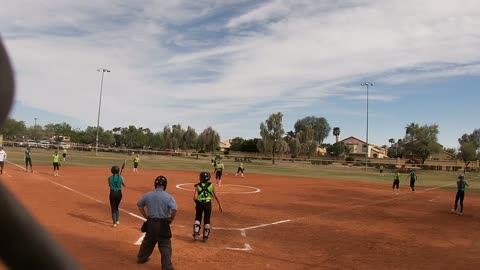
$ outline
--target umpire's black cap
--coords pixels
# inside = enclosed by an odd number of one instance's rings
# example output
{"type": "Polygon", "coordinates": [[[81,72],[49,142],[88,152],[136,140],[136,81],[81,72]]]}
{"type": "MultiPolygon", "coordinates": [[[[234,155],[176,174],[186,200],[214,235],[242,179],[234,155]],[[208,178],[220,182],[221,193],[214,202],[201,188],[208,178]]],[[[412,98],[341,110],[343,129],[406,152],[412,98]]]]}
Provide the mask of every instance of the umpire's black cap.
{"type": "Polygon", "coordinates": [[[154,184],[154,185],[156,189],[158,186],[163,186],[163,190],[166,190],[167,184],[167,178],[163,176],[159,176],[155,179],[154,184]]]}

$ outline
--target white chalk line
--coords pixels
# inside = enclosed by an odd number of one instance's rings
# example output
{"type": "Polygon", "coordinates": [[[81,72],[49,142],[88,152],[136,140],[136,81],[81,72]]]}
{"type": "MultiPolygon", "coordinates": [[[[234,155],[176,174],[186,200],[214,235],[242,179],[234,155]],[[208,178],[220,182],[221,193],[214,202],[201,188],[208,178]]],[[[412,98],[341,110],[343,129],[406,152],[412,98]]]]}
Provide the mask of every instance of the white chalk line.
{"type": "Polygon", "coordinates": [[[288,220],[283,220],[270,223],[262,224],[254,226],[252,226],[241,228],[230,228],[218,227],[214,227],[215,229],[222,230],[232,230],[245,231],[247,230],[259,228],[269,226],[275,225],[288,222],[292,221],[288,219],[286,219],[288,220]]]}
{"type": "MultiPolygon", "coordinates": [[[[261,190],[259,188],[243,185],[229,184],[225,184],[222,186],[230,186],[241,187],[249,189],[251,189],[254,191],[241,191],[237,192],[233,191],[220,191],[221,187],[216,190],[216,193],[231,194],[246,194],[259,193],[261,190]]],[[[192,187],[197,183],[182,183],[184,184],[180,184],[176,185],[176,188],[183,190],[190,191],[194,191],[194,189],[192,188],[184,188],[183,186],[187,185],[191,185],[192,187]]]]}
{"type": "Polygon", "coordinates": [[[228,247],[224,249],[230,250],[239,251],[249,251],[254,249],[247,243],[245,243],[244,246],[244,248],[228,248],[228,247]]]}

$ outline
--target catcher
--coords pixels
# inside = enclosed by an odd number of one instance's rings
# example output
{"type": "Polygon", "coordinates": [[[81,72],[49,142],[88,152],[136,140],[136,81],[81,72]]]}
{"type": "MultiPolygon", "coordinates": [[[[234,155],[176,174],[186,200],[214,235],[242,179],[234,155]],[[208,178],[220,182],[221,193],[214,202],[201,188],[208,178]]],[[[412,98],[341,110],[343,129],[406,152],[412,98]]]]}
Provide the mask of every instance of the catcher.
{"type": "Polygon", "coordinates": [[[196,212],[195,220],[193,228],[193,236],[194,240],[198,240],[200,234],[202,215],[204,219],[203,232],[203,241],[205,242],[208,240],[211,226],[210,221],[212,209],[212,204],[211,202],[214,197],[217,202],[219,206],[220,212],[223,212],[223,209],[219,199],[214,190],[214,185],[209,181],[211,177],[210,172],[201,172],[199,176],[200,182],[194,185],[194,192],[193,199],[196,204],[195,208],[196,212]]]}

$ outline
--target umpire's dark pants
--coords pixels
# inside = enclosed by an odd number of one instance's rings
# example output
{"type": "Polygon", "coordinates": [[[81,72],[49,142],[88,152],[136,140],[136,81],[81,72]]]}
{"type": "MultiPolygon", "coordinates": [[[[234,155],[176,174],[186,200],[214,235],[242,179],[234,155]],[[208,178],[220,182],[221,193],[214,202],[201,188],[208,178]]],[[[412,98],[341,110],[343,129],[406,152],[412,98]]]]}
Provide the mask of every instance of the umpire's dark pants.
{"type": "Polygon", "coordinates": [[[146,234],[143,240],[138,253],[137,258],[137,263],[145,263],[149,258],[156,244],[158,244],[158,248],[161,254],[161,261],[162,269],[167,270],[175,270],[171,261],[172,252],[170,223],[168,220],[164,219],[148,218],[146,223],[142,230],[146,232],[146,234]]]}

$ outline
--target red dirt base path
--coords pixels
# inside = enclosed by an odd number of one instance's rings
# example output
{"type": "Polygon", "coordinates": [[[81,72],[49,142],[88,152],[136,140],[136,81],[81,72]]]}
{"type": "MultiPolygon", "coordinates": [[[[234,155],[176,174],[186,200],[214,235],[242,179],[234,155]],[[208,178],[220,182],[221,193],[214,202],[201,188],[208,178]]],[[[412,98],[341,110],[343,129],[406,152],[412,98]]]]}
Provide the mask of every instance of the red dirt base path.
{"type": "Polygon", "coordinates": [[[409,193],[407,186],[401,186],[401,195],[392,195],[387,176],[384,184],[371,184],[355,182],[247,174],[243,179],[231,173],[223,177],[223,185],[218,189],[225,211],[220,213],[215,202],[212,217],[213,229],[208,243],[194,242],[191,235],[194,216],[193,190],[192,185],[199,178],[196,172],[139,169],[140,173],[134,174],[129,170],[124,172],[126,186],[121,205],[120,227],[112,228],[107,186],[108,168],[71,167],[62,166],[59,177],[54,177],[50,167],[37,167],[33,174],[25,172],[19,167],[10,164],[6,166],[2,180],[33,214],[84,269],[160,269],[160,257],[157,248],[148,264],[136,265],[136,256],[139,246],[134,244],[142,235],[139,230],[142,221],[126,212],[139,215],[136,203],[143,194],[153,189],[153,179],[161,174],[168,178],[168,190],[176,199],[179,210],[173,225],[173,263],[177,269],[408,269],[480,269],[480,225],[480,199],[478,194],[466,192],[465,216],[450,214],[455,193],[451,191],[419,189],[416,194],[409,193]]]}

